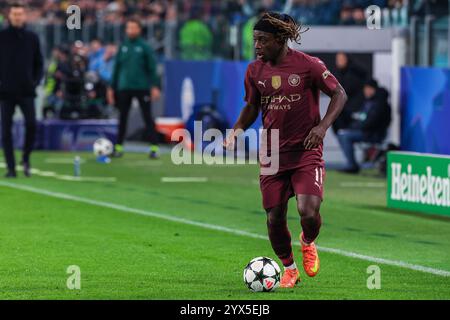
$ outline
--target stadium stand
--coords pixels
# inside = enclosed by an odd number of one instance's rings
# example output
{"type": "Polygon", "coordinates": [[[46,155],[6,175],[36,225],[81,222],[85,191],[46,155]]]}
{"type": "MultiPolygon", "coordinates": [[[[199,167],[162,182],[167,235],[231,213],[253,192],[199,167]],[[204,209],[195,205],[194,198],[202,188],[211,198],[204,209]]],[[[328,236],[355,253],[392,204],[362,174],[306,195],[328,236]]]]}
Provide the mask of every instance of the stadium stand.
{"type": "MultiPolygon", "coordinates": [[[[280,0],[267,0],[259,1],[237,0],[228,0],[224,1],[214,0],[205,1],[195,0],[186,1],[174,0],[134,1],[129,0],[117,1],[92,1],[82,0],[77,2],[83,13],[83,22],[95,22],[100,17],[107,22],[122,22],[131,15],[136,15],[148,22],[173,21],[177,20],[186,21],[199,12],[202,18],[207,21],[222,15],[231,20],[248,18],[254,15],[260,9],[282,11],[290,14],[299,19],[305,19],[305,23],[322,25],[329,24],[351,23],[346,19],[341,21],[341,10],[355,11],[375,4],[383,8],[388,7],[392,8],[403,5],[403,0],[280,0]]],[[[48,23],[56,23],[64,21],[66,8],[71,4],[67,1],[51,0],[23,0],[30,8],[29,22],[44,21],[48,23]]],[[[6,3],[1,2],[2,18],[5,14],[6,3]]]]}

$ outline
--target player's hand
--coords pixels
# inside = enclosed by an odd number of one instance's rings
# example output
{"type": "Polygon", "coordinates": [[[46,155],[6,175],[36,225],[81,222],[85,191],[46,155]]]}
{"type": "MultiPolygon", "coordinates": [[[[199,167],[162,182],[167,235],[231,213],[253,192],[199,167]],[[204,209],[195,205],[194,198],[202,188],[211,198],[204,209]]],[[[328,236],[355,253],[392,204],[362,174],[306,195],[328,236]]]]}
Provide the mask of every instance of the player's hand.
{"type": "Polygon", "coordinates": [[[320,125],[316,126],[317,127],[312,128],[309,134],[304,141],[304,145],[307,150],[315,149],[316,148],[322,143],[326,133],[326,129],[320,125]]]}
{"type": "Polygon", "coordinates": [[[236,137],[236,131],[233,130],[231,134],[223,141],[223,147],[228,150],[234,150],[235,143],[236,137]]]}
{"type": "Polygon", "coordinates": [[[107,103],[111,106],[115,105],[114,92],[115,91],[111,88],[108,88],[107,91],[107,103]]]}
{"type": "Polygon", "coordinates": [[[151,94],[152,101],[156,101],[160,99],[161,95],[161,92],[159,88],[157,87],[153,87],[151,90],[150,94],[151,94]]]}

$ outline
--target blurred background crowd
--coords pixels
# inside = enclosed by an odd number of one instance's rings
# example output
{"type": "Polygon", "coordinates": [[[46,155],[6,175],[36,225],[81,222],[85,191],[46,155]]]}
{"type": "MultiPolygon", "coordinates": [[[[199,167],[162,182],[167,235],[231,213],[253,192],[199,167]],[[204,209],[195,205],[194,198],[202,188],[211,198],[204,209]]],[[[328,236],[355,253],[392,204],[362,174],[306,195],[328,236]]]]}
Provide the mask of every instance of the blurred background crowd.
{"type": "MultiPolygon", "coordinates": [[[[266,0],[260,1],[238,0],[189,0],[185,1],[177,0],[160,0],[150,1],[128,0],[103,0],[97,1],[81,0],[76,3],[82,9],[84,22],[93,22],[100,18],[107,22],[122,22],[131,15],[136,15],[143,20],[149,22],[174,21],[183,21],[191,19],[200,18],[206,22],[222,17],[229,20],[242,19],[247,19],[253,16],[260,10],[268,10],[283,11],[308,24],[323,25],[343,24],[347,25],[364,23],[364,9],[370,5],[377,5],[383,8],[387,7],[391,8],[400,7],[404,4],[405,0],[266,0]]],[[[25,0],[30,9],[29,21],[61,22],[65,20],[65,10],[72,2],[64,0],[25,0]]],[[[3,9],[7,6],[3,4],[3,9]]]]}
{"type": "MultiPolygon", "coordinates": [[[[401,0],[267,0],[258,1],[238,0],[219,1],[215,0],[193,0],[189,1],[171,0],[140,1],[136,0],[95,1],[83,0],[75,2],[81,9],[82,29],[68,32],[65,23],[68,15],[66,11],[71,2],[60,0],[25,0],[28,11],[27,24],[41,36],[43,50],[47,58],[47,69],[44,88],[43,118],[57,117],[62,119],[81,118],[109,118],[112,109],[107,107],[106,91],[110,82],[118,46],[124,38],[124,24],[129,17],[136,17],[142,22],[144,37],[151,43],[160,61],[174,57],[189,60],[206,60],[217,57],[249,60],[253,59],[252,28],[258,14],[267,10],[282,11],[288,13],[304,24],[331,25],[360,25],[365,23],[364,8],[374,3],[382,8],[400,8],[403,4],[401,0]],[[229,41],[233,26],[239,26],[240,38],[236,41],[240,49],[238,54],[229,41]]],[[[6,3],[0,2],[0,23],[4,21],[7,14],[6,3]]]]}
{"type": "MultiPolygon", "coordinates": [[[[82,28],[78,30],[68,30],[65,23],[68,16],[67,9],[73,2],[62,0],[25,0],[21,2],[27,5],[27,23],[29,28],[38,33],[47,63],[47,69],[44,87],[43,117],[53,117],[58,110],[66,110],[65,114],[58,114],[58,118],[73,118],[73,108],[89,110],[89,114],[75,116],[84,118],[109,117],[106,105],[106,89],[110,82],[118,46],[125,38],[125,21],[131,17],[138,18],[143,24],[143,38],[154,48],[159,67],[160,76],[162,62],[169,59],[194,60],[210,60],[216,58],[236,60],[250,60],[254,58],[252,26],[262,12],[271,10],[288,13],[304,25],[328,25],[361,26],[366,24],[365,9],[371,5],[377,5],[386,13],[397,12],[398,25],[407,25],[412,10],[419,14],[433,9],[438,10],[439,0],[264,0],[257,1],[243,0],[154,0],[150,1],[134,0],[102,0],[98,1],[82,0],[75,2],[80,7],[82,28]]],[[[6,25],[7,5],[6,1],[0,1],[0,25],[6,25]]],[[[390,23],[385,18],[384,23],[390,23]]]]}

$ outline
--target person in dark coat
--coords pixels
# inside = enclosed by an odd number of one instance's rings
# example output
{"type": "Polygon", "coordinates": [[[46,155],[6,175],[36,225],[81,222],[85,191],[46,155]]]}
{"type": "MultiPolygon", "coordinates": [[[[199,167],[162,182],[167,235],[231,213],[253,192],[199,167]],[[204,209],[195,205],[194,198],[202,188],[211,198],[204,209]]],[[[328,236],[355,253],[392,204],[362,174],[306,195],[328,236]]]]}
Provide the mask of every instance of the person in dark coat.
{"type": "Polygon", "coordinates": [[[13,126],[13,117],[16,106],[19,106],[24,116],[26,133],[23,149],[22,162],[25,175],[30,177],[30,157],[35,140],[36,124],[36,117],[34,99],[36,95],[35,90],[43,75],[43,59],[40,47],[38,36],[25,28],[26,14],[26,9],[21,3],[15,3],[10,5],[8,14],[9,26],[0,32],[0,101],[2,136],[2,141],[4,154],[7,164],[7,170],[6,177],[12,178],[16,177],[16,167],[13,144],[12,128],[13,126]]]}
{"type": "Polygon", "coordinates": [[[334,133],[336,134],[338,130],[348,128],[352,122],[351,118],[351,114],[359,109],[362,104],[363,100],[362,88],[367,76],[366,71],[360,66],[352,61],[346,53],[340,52],[336,54],[336,69],[334,73],[337,80],[341,83],[347,94],[348,99],[343,111],[334,123],[333,128],[334,133]]]}
{"type": "Polygon", "coordinates": [[[388,92],[383,88],[379,87],[376,81],[372,79],[365,83],[363,91],[364,93],[364,100],[360,111],[352,113],[352,122],[349,129],[340,129],[337,134],[338,139],[347,161],[347,167],[340,171],[348,173],[359,173],[359,166],[355,159],[353,144],[357,142],[363,142],[376,143],[381,142],[385,139],[391,120],[391,108],[388,102],[388,92]]]}

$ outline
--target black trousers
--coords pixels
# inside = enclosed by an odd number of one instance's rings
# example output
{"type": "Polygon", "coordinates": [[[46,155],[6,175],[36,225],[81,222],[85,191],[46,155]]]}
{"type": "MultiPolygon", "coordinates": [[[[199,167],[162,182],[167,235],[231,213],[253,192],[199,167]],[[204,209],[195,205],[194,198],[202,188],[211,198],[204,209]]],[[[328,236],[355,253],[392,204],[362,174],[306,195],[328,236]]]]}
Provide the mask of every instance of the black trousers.
{"type": "Polygon", "coordinates": [[[0,100],[1,118],[2,140],[4,154],[9,171],[15,171],[15,158],[14,154],[12,130],[13,124],[13,117],[16,107],[18,105],[24,116],[26,134],[23,149],[23,161],[28,162],[35,142],[36,128],[36,116],[34,102],[34,97],[22,97],[20,98],[9,98],[0,100]]]}
{"type": "Polygon", "coordinates": [[[151,112],[151,99],[150,95],[149,90],[121,90],[116,93],[117,105],[119,109],[120,113],[119,122],[119,131],[117,141],[118,144],[123,144],[125,137],[129,112],[131,108],[132,103],[132,99],[135,98],[138,100],[139,105],[145,125],[145,138],[149,143],[154,144],[158,144],[158,138],[157,133],[155,128],[155,124],[151,112]]]}

